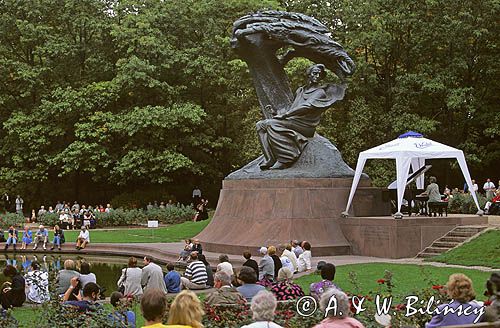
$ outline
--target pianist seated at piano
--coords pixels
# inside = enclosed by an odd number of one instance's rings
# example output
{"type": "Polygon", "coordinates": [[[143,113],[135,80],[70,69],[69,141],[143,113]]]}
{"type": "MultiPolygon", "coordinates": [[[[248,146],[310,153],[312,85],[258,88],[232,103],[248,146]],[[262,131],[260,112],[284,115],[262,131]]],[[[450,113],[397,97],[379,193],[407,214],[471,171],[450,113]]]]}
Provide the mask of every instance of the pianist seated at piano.
{"type": "Polygon", "coordinates": [[[419,195],[420,196],[427,196],[428,198],[427,204],[429,208],[428,214],[432,216],[433,212],[436,217],[436,213],[430,209],[433,207],[434,203],[443,203],[441,194],[440,193],[438,184],[436,183],[437,181],[436,177],[431,176],[429,179],[429,184],[424,192],[419,195]]]}

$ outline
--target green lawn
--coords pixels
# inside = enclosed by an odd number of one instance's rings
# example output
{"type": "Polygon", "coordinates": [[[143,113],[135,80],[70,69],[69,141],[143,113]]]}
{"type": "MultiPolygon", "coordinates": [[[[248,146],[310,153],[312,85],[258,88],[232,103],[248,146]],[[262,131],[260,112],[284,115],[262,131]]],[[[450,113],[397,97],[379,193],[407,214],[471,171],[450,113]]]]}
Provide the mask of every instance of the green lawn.
{"type": "MultiPolygon", "coordinates": [[[[90,239],[92,243],[152,243],[165,242],[163,243],[181,241],[188,238],[191,238],[203,230],[209,222],[209,220],[197,222],[187,222],[170,226],[151,229],[144,228],[107,230],[90,230],[90,239]]],[[[66,230],[64,233],[67,242],[75,241],[79,233],[79,230],[66,230]]],[[[49,236],[49,240],[52,241],[53,232],[50,232],[49,236]]]]}
{"type": "MultiPolygon", "coordinates": [[[[445,285],[450,274],[457,273],[462,273],[467,275],[473,280],[473,284],[479,299],[485,299],[482,295],[485,288],[485,283],[491,273],[475,270],[452,268],[443,268],[439,267],[398,264],[378,263],[371,263],[369,264],[362,264],[338,266],[336,272],[335,283],[342,289],[347,292],[366,295],[370,291],[376,292],[384,285],[377,284],[377,280],[384,278],[384,272],[387,270],[393,273],[394,295],[408,296],[414,291],[432,287],[432,285],[445,285]],[[356,274],[360,290],[356,290],[356,288],[349,280],[349,272],[354,271],[356,274]]],[[[299,284],[307,294],[309,291],[309,285],[322,279],[319,274],[311,274],[297,279],[295,282],[299,284]]]]}
{"type": "Polygon", "coordinates": [[[435,257],[425,259],[428,261],[434,261],[461,265],[472,266],[476,265],[494,268],[500,268],[500,230],[490,230],[469,242],[448,252],[435,257]]]}

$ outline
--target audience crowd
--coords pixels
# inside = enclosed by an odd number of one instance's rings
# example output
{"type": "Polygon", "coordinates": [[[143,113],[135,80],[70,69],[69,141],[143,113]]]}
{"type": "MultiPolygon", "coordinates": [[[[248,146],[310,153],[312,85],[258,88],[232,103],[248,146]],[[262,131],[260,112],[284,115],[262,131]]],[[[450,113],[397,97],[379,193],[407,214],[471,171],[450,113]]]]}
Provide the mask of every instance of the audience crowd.
{"type": "MultiPolygon", "coordinates": [[[[184,274],[176,271],[174,262],[166,264],[167,273],[149,256],[144,256],[142,268],[138,267],[138,260],[134,257],[130,257],[117,282],[117,290],[111,293],[109,300],[113,308],[107,319],[121,327],[136,327],[135,313],[130,309],[133,300],[140,302],[141,311],[146,322],[144,327],[202,327],[204,308],[200,300],[192,290],[209,290],[204,303],[215,307],[222,306],[229,307],[249,303],[254,323],[242,327],[251,328],[267,327],[280,328],[278,324],[273,321],[278,302],[294,301],[307,294],[314,297],[323,313],[329,308],[332,297],[336,299],[336,311],[325,312],[324,319],[314,328],[363,327],[362,323],[351,316],[349,298],[335,282],[336,267],[333,263],[319,262],[316,268],[322,279],[311,284],[308,291],[293,282],[294,274],[311,271],[311,244],[307,241],[294,241],[284,245],[263,247],[258,250],[262,256],[258,262],[253,260],[250,252],[243,252],[245,261],[242,267],[236,269],[231,263],[228,255],[221,254],[214,273],[203,254],[201,244],[196,251],[191,251],[186,261],[187,265],[184,274]],[[166,318],[168,295],[175,296],[166,318]],[[162,325],[165,320],[169,325],[162,325]]],[[[83,260],[76,263],[72,260],[66,260],[55,281],[55,291],[64,307],[82,314],[102,308],[103,289],[98,285],[98,277],[93,273],[91,264],[83,260]]],[[[1,287],[0,300],[3,309],[22,306],[25,302],[40,304],[50,301],[48,272],[36,261],[32,261],[24,273],[9,263],[2,272],[10,280],[1,287]]],[[[453,308],[466,304],[479,309],[482,305],[476,302],[471,280],[463,274],[452,274],[445,288],[453,308]]],[[[498,319],[500,275],[493,273],[487,284],[489,302],[485,316],[487,320],[498,319]]],[[[427,324],[427,328],[471,323],[476,317],[435,314],[427,324]]],[[[47,242],[44,237],[38,243],[47,242]]]]}

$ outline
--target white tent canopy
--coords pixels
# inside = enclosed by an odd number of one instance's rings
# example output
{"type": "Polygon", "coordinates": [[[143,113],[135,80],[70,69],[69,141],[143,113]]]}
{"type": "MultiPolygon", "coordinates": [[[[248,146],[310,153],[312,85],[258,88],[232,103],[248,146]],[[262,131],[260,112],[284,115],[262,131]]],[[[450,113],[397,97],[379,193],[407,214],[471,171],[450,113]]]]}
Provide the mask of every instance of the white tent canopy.
{"type": "MultiPolygon", "coordinates": [[[[428,139],[417,133],[410,131],[389,142],[362,152],[359,155],[346,209],[343,215],[347,216],[365,164],[368,159],[396,159],[397,187],[397,212],[394,217],[402,217],[401,208],[406,182],[409,175],[410,165],[413,172],[424,166],[426,159],[442,159],[449,158],[457,160],[478,210],[477,214],[482,215],[482,211],[479,205],[464,156],[463,151],[428,139]]],[[[424,178],[422,174],[416,181],[418,189],[423,189],[424,185],[424,178]]]]}

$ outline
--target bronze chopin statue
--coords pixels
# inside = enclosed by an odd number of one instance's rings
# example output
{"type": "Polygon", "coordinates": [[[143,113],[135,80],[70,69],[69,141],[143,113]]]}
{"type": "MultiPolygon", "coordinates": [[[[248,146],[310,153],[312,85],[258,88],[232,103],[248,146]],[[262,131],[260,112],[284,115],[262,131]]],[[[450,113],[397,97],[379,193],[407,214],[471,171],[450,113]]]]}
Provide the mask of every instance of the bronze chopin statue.
{"type": "Polygon", "coordinates": [[[283,169],[288,167],[294,163],[298,158],[307,144],[309,138],[313,137],[317,126],[320,122],[321,114],[335,102],[343,98],[346,86],[332,84],[320,85],[320,81],[326,76],[324,64],[314,64],[307,70],[308,84],[297,89],[294,101],[286,111],[278,115],[276,111],[271,111],[273,118],[261,120],[256,124],[259,139],[265,159],[260,165],[260,169],[283,169]]]}

